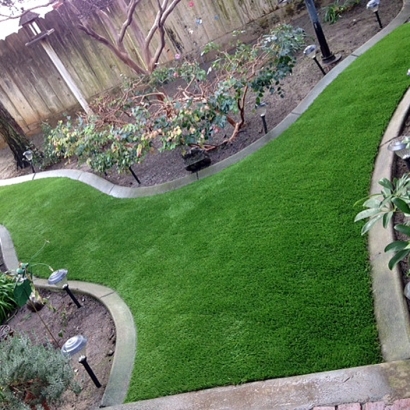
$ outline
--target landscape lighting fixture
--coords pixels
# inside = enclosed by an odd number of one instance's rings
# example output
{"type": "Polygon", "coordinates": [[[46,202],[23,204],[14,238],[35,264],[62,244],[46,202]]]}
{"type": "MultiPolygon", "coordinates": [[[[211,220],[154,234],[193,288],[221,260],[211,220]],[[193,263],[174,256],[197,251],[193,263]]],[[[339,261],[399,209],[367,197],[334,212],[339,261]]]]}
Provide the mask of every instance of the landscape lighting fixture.
{"type": "Polygon", "coordinates": [[[28,150],[23,153],[24,160],[26,160],[30,165],[33,173],[35,174],[36,172],[33,165],[33,151],[29,150],[28,150]]]}
{"type": "Polygon", "coordinates": [[[380,1],[381,0],[371,0],[367,3],[366,8],[369,10],[375,13],[378,23],[380,28],[383,28],[378,12],[380,1]]]}
{"type": "Polygon", "coordinates": [[[323,75],[326,75],[326,73],[323,68],[319,62],[316,57],[317,49],[316,45],[312,44],[313,45],[309,45],[304,49],[303,53],[306,57],[310,58],[315,61],[315,62],[321,71],[323,75]]]}
{"type": "Polygon", "coordinates": [[[410,137],[408,136],[401,136],[391,141],[388,146],[388,149],[393,152],[405,162],[408,170],[410,171],[410,147],[409,149],[410,141],[410,137]]]}
{"type": "Polygon", "coordinates": [[[267,104],[263,102],[257,106],[257,112],[258,114],[261,118],[263,125],[264,132],[265,134],[268,132],[267,127],[266,118],[267,104]]]}
{"type": "Polygon", "coordinates": [[[67,292],[67,293],[79,309],[82,306],[78,301],[74,295],[69,288],[67,281],[67,278],[68,270],[64,269],[60,269],[52,273],[48,279],[48,284],[57,286],[57,287],[61,288],[67,292]]]}
{"type": "Polygon", "coordinates": [[[94,373],[87,361],[86,352],[87,339],[81,335],[76,336],[72,337],[65,342],[61,349],[62,354],[69,357],[82,364],[97,388],[101,388],[101,384],[94,373]]]}

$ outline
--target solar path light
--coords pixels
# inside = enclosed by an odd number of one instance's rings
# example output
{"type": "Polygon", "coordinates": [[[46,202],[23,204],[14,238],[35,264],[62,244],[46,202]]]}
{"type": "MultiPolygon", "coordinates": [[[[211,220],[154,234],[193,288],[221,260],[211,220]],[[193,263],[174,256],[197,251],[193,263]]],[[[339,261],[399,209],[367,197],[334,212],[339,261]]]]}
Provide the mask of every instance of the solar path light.
{"type": "Polygon", "coordinates": [[[371,0],[367,3],[366,8],[369,10],[375,13],[378,23],[380,28],[383,28],[379,15],[378,11],[380,3],[380,0],[371,0]]]}
{"type": "Polygon", "coordinates": [[[389,144],[388,149],[393,152],[406,163],[407,168],[410,172],[410,147],[409,149],[410,141],[410,137],[403,136],[392,140],[389,144]]]}
{"type": "Polygon", "coordinates": [[[24,160],[26,160],[30,165],[33,173],[35,174],[36,172],[33,165],[33,152],[30,150],[28,150],[23,153],[24,160]]]}
{"type": "Polygon", "coordinates": [[[257,112],[261,119],[263,124],[263,129],[265,134],[268,132],[267,127],[266,118],[267,104],[263,102],[257,106],[257,112]]]}
{"type": "Polygon", "coordinates": [[[101,384],[94,373],[87,361],[86,353],[87,339],[81,335],[76,336],[72,337],[66,341],[61,349],[63,355],[67,356],[76,361],[82,364],[97,388],[101,388],[101,384]]]}
{"type": "Polygon", "coordinates": [[[48,279],[48,284],[57,286],[57,287],[61,288],[67,292],[67,293],[79,309],[81,305],[76,298],[69,288],[68,281],[67,283],[67,278],[68,270],[64,269],[60,269],[52,273],[48,279]]]}
{"type": "Polygon", "coordinates": [[[307,57],[311,58],[317,65],[321,71],[323,75],[326,75],[326,73],[323,68],[319,62],[316,57],[317,49],[316,45],[312,44],[313,45],[309,45],[304,49],[303,54],[307,57]]]}

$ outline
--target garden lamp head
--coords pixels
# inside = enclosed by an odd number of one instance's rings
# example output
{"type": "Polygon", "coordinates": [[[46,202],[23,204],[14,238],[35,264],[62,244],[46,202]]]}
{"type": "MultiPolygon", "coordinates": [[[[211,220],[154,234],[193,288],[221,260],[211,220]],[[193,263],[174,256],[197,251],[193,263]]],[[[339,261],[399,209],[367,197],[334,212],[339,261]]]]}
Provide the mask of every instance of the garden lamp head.
{"type": "Polygon", "coordinates": [[[67,278],[68,270],[64,269],[60,269],[58,270],[53,272],[48,279],[48,284],[50,285],[54,285],[60,288],[64,288],[62,287],[67,284],[67,278]]]}
{"type": "Polygon", "coordinates": [[[72,337],[65,342],[61,349],[62,354],[69,358],[73,359],[77,362],[79,362],[81,357],[86,355],[86,351],[87,339],[81,335],[76,336],[72,337]]]}
{"type": "Polygon", "coordinates": [[[371,0],[367,3],[366,8],[369,10],[373,12],[377,12],[379,8],[380,1],[378,0],[371,0]]]}
{"type": "Polygon", "coordinates": [[[410,137],[408,136],[401,136],[401,137],[394,139],[389,143],[388,148],[391,151],[396,155],[402,159],[403,159],[409,171],[410,169],[410,137]]]}
{"type": "Polygon", "coordinates": [[[33,160],[33,152],[30,150],[28,150],[24,152],[23,155],[26,160],[30,162],[33,160]]]}
{"type": "Polygon", "coordinates": [[[310,58],[313,59],[316,57],[317,49],[316,45],[312,44],[310,45],[309,45],[304,49],[303,53],[305,56],[310,58]]]}
{"type": "Polygon", "coordinates": [[[408,145],[410,145],[410,137],[400,137],[398,138],[393,140],[389,143],[388,148],[389,150],[393,152],[399,157],[403,159],[410,157],[410,148],[408,148],[408,145]]]}
{"type": "Polygon", "coordinates": [[[265,102],[261,102],[257,107],[257,112],[260,117],[264,117],[266,116],[267,108],[267,104],[265,102]]]}

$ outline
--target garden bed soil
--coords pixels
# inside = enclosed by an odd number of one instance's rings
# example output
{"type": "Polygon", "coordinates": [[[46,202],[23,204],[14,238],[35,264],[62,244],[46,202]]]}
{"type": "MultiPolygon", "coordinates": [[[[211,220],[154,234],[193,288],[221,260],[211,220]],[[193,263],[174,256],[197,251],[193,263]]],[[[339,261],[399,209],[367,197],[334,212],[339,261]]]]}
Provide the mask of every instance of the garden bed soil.
{"type": "MultiPolygon", "coordinates": [[[[331,52],[339,54],[344,58],[380,31],[375,15],[366,9],[366,1],[362,0],[360,4],[342,15],[335,24],[321,23],[331,52]]],[[[305,57],[300,52],[293,74],[284,80],[283,89],[285,94],[284,99],[275,94],[271,95],[267,94],[264,100],[268,105],[266,117],[268,129],[272,129],[290,113],[322,77],[322,74],[312,60],[305,57]]],[[[174,180],[190,174],[185,168],[180,149],[172,151],[149,153],[142,163],[132,166],[140,181],[140,185],[131,174],[119,174],[113,169],[106,175],[99,175],[116,184],[129,187],[150,186],[174,180]]],[[[248,100],[246,112],[246,125],[235,140],[231,143],[209,152],[212,165],[236,153],[257,140],[263,136],[263,129],[261,120],[255,113],[253,100],[248,100]]],[[[6,148],[0,151],[0,179],[9,178],[32,172],[29,167],[23,170],[17,170],[10,150],[6,148]]],[[[387,25],[398,13],[403,5],[402,0],[392,0],[381,3],[379,13],[383,24],[387,25]]],[[[313,28],[307,14],[292,19],[293,26],[303,28],[308,35],[307,44],[317,43],[313,28]]],[[[50,169],[71,168],[92,171],[84,164],[79,164],[74,160],[54,164],[50,169]]],[[[225,134],[229,137],[232,130],[227,126],[214,143],[221,142],[225,134]]],[[[38,135],[33,138],[34,143],[40,148],[43,143],[43,135],[38,135]]],[[[332,65],[324,69],[330,71],[332,65]]],[[[323,8],[319,12],[323,17],[323,8]]]]}
{"type": "Polygon", "coordinates": [[[67,294],[63,291],[53,292],[40,289],[40,294],[46,301],[46,305],[37,313],[32,311],[26,306],[16,310],[10,317],[5,324],[9,325],[14,337],[20,334],[27,334],[35,344],[51,343],[56,349],[60,349],[69,338],[81,334],[87,338],[87,348],[86,352],[87,360],[102,386],[98,389],[90,378],[81,364],[73,362],[76,380],[81,387],[81,391],[78,396],[69,390],[63,395],[61,403],[55,406],[51,406],[51,410],[90,410],[99,408],[110,374],[116,339],[115,327],[110,315],[104,306],[92,297],[78,294],[76,296],[82,307],[78,308],[67,294]],[[49,330],[47,330],[43,322],[45,322],[49,330]]]}

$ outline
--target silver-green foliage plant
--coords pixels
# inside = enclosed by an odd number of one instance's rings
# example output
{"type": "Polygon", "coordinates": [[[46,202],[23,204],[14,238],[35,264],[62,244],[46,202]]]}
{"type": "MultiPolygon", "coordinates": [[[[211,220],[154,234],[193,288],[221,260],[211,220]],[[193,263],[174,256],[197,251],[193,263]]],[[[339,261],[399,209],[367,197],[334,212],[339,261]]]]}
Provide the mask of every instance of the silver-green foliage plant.
{"type": "Polygon", "coordinates": [[[0,410],[14,410],[49,409],[50,404],[58,404],[64,392],[70,390],[78,394],[81,390],[74,377],[74,372],[69,363],[67,358],[63,356],[60,350],[55,350],[52,346],[34,345],[27,336],[16,336],[0,342],[0,410]]]}
{"type": "Polygon", "coordinates": [[[16,306],[15,300],[13,295],[14,291],[15,284],[13,280],[6,275],[0,272],[0,324],[4,322],[8,315],[16,306]]]}
{"type": "Polygon", "coordinates": [[[379,220],[386,229],[395,214],[402,214],[404,218],[404,223],[395,225],[394,230],[408,237],[409,240],[400,240],[394,241],[385,247],[385,252],[389,251],[394,252],[394,256],[389,260],[389,268],[391,269],[400,262],[406,259],[410,255],[410,227],[408,223],[410,215],[410,177],[407,173],[400,178],[395,178],[391,181],[385,177],[378,182],[382,187],[382,191],[367,198],[363,204],[364,210],[357,214],[354,222],[366,219],[368,220],[363,226],[361,231],[362,235],[366,234],[379,220]]]}

